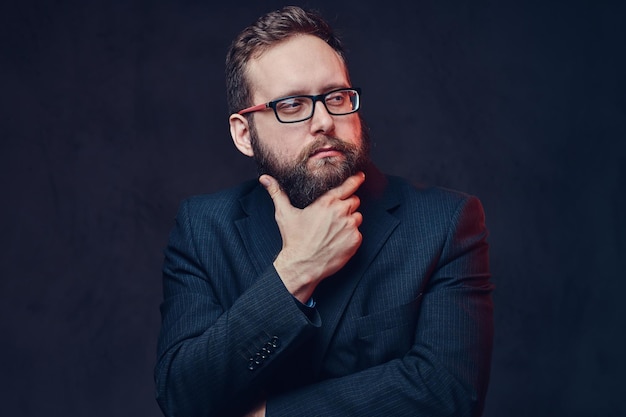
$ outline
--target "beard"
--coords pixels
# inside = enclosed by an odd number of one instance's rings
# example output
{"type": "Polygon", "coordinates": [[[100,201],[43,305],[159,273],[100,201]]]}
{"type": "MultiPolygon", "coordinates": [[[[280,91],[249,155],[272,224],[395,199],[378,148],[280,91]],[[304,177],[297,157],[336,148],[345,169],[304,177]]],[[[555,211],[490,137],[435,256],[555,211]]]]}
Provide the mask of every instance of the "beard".
{"type": "Polygon", "coordinates": [[[340,185],[350,176],[364,170],[369,161],[369,136],[365,125],[361,119],[361,128],[362,134],[360,146],[353,145],[333,136],[323,135],[318,136],[313,142],[301,151],[295,162],[291,163],[279,160],[277,156],[261,145],[254,124],[250,122],[251,143],[259,175],[268,174],[276,179],[294,207],[305,208],[327,191],[340,185]],[[311,158],[318,150],[324,148],[340,152],[344,158],[334,156],[311,160],[311,158]]]}

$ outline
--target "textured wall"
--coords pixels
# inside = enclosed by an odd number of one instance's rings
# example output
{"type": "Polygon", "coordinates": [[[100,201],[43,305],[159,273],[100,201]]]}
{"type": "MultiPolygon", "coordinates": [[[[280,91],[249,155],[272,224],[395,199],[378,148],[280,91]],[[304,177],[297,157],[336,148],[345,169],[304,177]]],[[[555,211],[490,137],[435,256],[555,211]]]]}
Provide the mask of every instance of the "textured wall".
{"type": "MultiPolygon", "coordinates": [[[[152,379],[159,320],[161,254],[179,201],[190,194],[215,191],[255,174],[253,165],[236,151],[229,138],[224,95],[223,60],[230,38],[262,12],[282,5],[274,1],[242,3],[124,1],[4,2],[0,14],[0,184],[2,190],[0,268],[0,393],[3,416],[158,416],[152,379]]],[[[626,310],[623,300],[625,275],[619,266],[626,255],[626,106],[624,44],[625,2],[449,1],[404,0],[383,7],[378,1],[308,1],[336,23],[347,43],[354,84],[363,87],[363,112],[372,130],[375,161],[387,172],[476,194],[484,203],[491,232],[491,259],[496,291],[496,343],[486,417],[559,416],[623,416],[626,310]]]]}

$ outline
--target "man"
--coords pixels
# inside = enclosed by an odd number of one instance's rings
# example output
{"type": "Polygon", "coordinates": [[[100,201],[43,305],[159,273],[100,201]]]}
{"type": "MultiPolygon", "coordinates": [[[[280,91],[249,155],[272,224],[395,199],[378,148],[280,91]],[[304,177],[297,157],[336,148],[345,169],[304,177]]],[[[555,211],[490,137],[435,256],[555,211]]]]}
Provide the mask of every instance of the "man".
{"type": "Polygon", "coordinates": [[[230,110],[230,132],[237,149],[258,162],[260,178],[219,193],[191,198],[182,203],[165,253],[163,319],[156,370],[157,400],[167,416],[479,416],[482,411],[487,386],[492,343],[492,299],[483,209],[475,197],[436,188],[417,189],[400,179],[381,174],[368,159],[368,133],[359,115],[360,91],[351,84],[341,43],[321,17],[293,6],[264,15],[235,39],[227,55],[227,91],[230,110]]]}

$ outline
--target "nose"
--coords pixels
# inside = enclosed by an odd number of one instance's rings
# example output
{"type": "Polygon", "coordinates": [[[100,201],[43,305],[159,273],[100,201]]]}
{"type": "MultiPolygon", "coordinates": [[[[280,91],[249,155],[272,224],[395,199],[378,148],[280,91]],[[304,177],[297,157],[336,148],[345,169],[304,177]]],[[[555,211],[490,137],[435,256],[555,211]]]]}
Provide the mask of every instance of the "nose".
{"type": "Polygon", "coordinates": [[[334,118],[328,112],[322,100],[315,102],[315,108],[314,113],[311,120],[311,133],[315,135],[321,133],[331,133],[334,129],[334,118]]]}

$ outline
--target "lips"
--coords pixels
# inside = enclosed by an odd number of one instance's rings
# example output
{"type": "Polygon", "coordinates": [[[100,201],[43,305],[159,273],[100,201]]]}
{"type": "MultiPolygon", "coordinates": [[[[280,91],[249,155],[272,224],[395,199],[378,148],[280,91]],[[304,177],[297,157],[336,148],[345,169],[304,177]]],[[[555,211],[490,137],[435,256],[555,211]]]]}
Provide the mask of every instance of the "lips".
{"type": "Polygon", "coordinates": [[[340,154],[343,154],[343,150],[333,146],[326,146],[315,149],[313,152],[310,153],[309,157],[313,157],[317,156],[322,157],[336,156],[340,154]]]}

